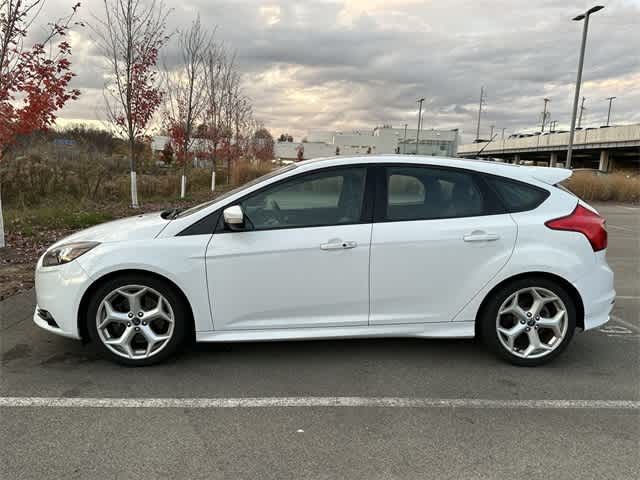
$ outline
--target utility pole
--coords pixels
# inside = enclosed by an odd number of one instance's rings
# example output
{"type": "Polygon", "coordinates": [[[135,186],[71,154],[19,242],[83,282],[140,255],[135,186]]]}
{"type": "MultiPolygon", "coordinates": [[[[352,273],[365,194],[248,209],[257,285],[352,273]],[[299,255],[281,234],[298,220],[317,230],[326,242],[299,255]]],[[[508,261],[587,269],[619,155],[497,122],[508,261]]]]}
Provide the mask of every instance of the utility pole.
{"type": "Polygon", "coordinates": [[[418,126],[416,136],[416,153],[414,154],[418,155],[419,147],[419,138],[421,125],[422,111],[422,105],[425,99],[421,98],[416,102],[419,103],[418,126]]]}
{"type": "Polygon", "coordinates": [[[575,130],[575,125],[578,101],[579,99],[583,67],[589,20],[590,15],[604,8],[602,5],[596,5],[584,13],[578,15],[571,20],[578,21],[584,20],[581,47],[580,51],[578,68],[574,98],[569,136],[569,141],[567,151],[566,168],[570,168],[575,130]]]}
{"type": "Polygon", "coordinates": [[[490,132],[491,132],[490,134],[490,138],[494,137],[493,136],[493,132],[494,132],[495,125],[491,125],[490,128],[491,129],[490,132]]]}
{"type": "Polygon", "coordinates": [[[557,122],[556,120],[550,122],[550,132],[554,132],[555,130],[555,129],[557,122]]]}
{"type": "Polygon", "coordinates": [[[608,97],[607,99],[609,102],[608,112],[606,126],[609,126],[610,124],[610,118],[612,105],[612,101],[618,97],[613,96],[612,97],[608,97]]]}
{"type": "Polygon", "coordinates": [[[404,132],[403,149],[403,154],[406,154],[406,141],[407,129],[408,125],[406,122],[404,125],[404,132]]]}
{"type": "Polygon", "coordinates": [[[577,128],[581,128],[581,123],[583,115],[583,112],[585,108],[584,106],[585,98],[583,95],[580,108],[580,112],[578,122],[578,124],[577,128]]]}
{"type": "Polygon", "coordinates": [[[479,140],[480,136],[480,129],[481,117],[482,109],[485,104],[485,93],[484,86],[481,86],[481,88],[479,106],[477,123],[476,136],[476,140],[479,140]]]}
{"type": "Polygon", "coordinates": [[[502,128],[502,134],[501,138],[503,142],[505,138],[504,136],[506,128],[502,128]]]}
{"type": "Polygon", "coordinates": [[[542,114],[542,121],[541,132],[544,133],[545,126],[546,124],[546,120],[549,118],[550,114],[547,110],[548,104],[551,100],[548,98],[544,98],[544,108],[542,114]]]}

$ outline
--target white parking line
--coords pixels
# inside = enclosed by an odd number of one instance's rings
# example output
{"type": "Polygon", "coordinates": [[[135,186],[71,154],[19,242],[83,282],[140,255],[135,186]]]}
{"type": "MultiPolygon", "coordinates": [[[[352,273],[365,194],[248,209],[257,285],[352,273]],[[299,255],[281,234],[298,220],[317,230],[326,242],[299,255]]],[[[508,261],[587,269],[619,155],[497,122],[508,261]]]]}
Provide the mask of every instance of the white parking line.
{"type": "Polygon", "coordinates": [[[373,407],[396,408],[461,408],[484,409],[607,409],[640,410],[640,401],[632,400],[504,400],[463,398],[459,399],[418,398],[404,397],[259,397],[237,398],[86,398],[76,397],[72,398],[56,397],[0,397],[0,407],[43,407],[66,408],[188,408],[192,409],[215,408],[274,408],[297,407],[373,407]]]}
{"type": "Polygon", "coordinates": [[[617,322],[637,332],[640,332],[640,326],[632,324],[632,323],[626,321],[619,317],[615,315],[610,315],[611,320],[615,322],[617,322]]]}
{"type": "Polygon", "coordinates": [[[629,228],[612,225],[607,223],[605,228],[609,228],[616,229],[628,232],[630,232],[634,233],[634,230],[629,228]]]}

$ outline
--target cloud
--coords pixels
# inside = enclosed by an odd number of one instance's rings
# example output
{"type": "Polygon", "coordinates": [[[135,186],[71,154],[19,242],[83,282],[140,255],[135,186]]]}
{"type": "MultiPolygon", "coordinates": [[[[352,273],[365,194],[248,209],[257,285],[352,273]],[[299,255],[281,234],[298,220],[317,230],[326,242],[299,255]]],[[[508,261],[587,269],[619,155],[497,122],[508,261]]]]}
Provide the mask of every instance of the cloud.
{"type": "MultiPolygon", "coordinates": [[[[300,1],[268,0],[187,0],[171,3],[170,29],[185,28],[199,12],[204,25],[217,26],[216,37],[238,53],[237,64],[244,73],[244,90],[252,97],[256,114],[276,135],[285,130],[300,136],[310,129],[362,129],[385,123],[416,125],[418,97],[425,97],[425,126],[439,128],[461,128],[467,140],[474,133],[480,85],[486,86],[487,108],[482,120],[485,136],[491,124],[510,132],[536,126],[545,96],[551,98],[551,118],[568,125],[572,102],[582,24],[570,19],[585,8],[584,2],[497,0],[488,3],[469,0],[428,1],[420,0],[316,0],[300,1]]],[[[583,88],[587,109],[586,123],[599,124],[606,120],[607,96],[616,95],[613,119],[617,122],[640,122],[640,31],[637,27],[640,5],[637,0],[614,0],[591,18],[583,88]]],[[[61,115],[74,118],[96,118],[103,79],[101,64],[88,28],[73,35],[75,83],[83,92],[82,98],[65,108],[61,115]]],[[[88,17],[88,10],[100,15],[101,0],[83,1],[83,15],[88,17]]],[[[61,9],[69,0],[49,0],[48,9],[61,9]]],[[[163,54],[170,64],[176,53],[173,46],[163,54]]]]}

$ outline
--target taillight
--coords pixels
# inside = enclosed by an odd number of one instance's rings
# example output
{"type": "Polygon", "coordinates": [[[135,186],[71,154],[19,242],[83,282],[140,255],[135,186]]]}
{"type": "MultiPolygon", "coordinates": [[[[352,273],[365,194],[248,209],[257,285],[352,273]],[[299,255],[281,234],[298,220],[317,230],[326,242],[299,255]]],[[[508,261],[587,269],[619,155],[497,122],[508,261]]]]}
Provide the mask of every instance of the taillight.
{"type": "Polygon", "coordinates": [[[549,228],[555,230],[573,231],[581,233],[586,236],[592,247],[595,252],[605,249],[607,246],[607,232],[605,228],[605,219],[592,211],[578,204],[572,213],[567,216],[548,221],[544,224],[549,228]]]}

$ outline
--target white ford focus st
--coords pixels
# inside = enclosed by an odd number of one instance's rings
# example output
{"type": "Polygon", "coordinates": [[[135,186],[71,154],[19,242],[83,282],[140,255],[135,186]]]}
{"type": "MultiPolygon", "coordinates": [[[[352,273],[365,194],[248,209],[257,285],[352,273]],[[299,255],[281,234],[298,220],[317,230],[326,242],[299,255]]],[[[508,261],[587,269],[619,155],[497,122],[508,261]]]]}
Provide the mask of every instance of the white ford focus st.
{"type": "Polygon", "coordinates": [[[285,167],[210,202],[187,210],[142,215],[107,223],[77,233],[56,243],[40,258],[36,271],[37,307],[33,318],[37,325],[53,333],[92,342],[111,359],[130,365],[149,365],[169,357],[188,339],[208,342],[367,337],[481,338],[491,350],[516,365],[534,366],[553,359],[568,345],[576,328],[588,330],[608,322],[615,296],[612,272],[605,259],[607,236],[603,218],[590,206],[556,185],[570,176],[570,170],[517,166],[488,162],[429,157],[369,156],[308,161],[285,167]]]}

